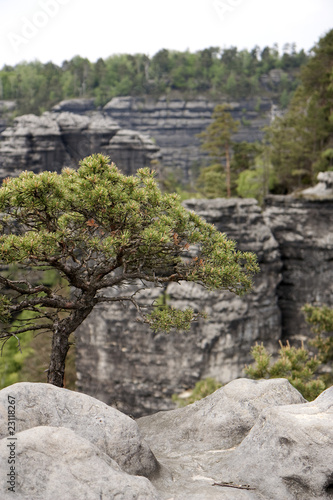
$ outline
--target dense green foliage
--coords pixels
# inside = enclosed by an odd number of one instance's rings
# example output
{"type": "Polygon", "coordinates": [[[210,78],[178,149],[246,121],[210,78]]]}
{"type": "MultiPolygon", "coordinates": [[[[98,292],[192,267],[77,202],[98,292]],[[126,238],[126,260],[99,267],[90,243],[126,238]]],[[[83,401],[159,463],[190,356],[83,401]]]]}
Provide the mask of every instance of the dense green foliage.
{"type": "Polygon", "coordinates": [[[256,198],[261,206],[263,204],[265,198],[269,192],[273,191],[277,182],[277,178],[269,158],[268,152],[266,147],[262,145],[257,145],[257,154],[252,157],[248,167],[239,172],[238,176],[236,179],[236,191],[237,195],[246,198],[256,198]]]}
{"type": "MultiPolygon", "coordinates": [[[[34,335],[33,332],[27,332],[20,340],[20,349],[18,349],[18,343],[14,336],[6,342],[6,348],[1,352],[0,363],[0,389],[17,382],[45,382],[45,372],[47,371],[51,348],[51,339],[49,335],[34,335]]],[[[29,274],[34,273],[37,281],[56,289],[60,286],[65,286],[56,271],[52,269],[46,270],[42,273],[38,270],[32,268],[29,274]]],[[[75,390],[76,380],[75,355],[74,340],[73,338],[73,345],[67,357],[66,368],[66,378],[64,382],[64,387],[75,390]]],[[[7,276],[17,279],[20,277],[20,269],[16,266],[10,266],[7,276]]],[[[19,326],[28,316],[31,317],[31,313],[28,311],[20,314],[14,321],[13,326],[19,326]]],[[[69,289],[67,295],[69,298],[69,289]]]]}
{"type": "Polygon", "coordinates": [[[314,347],[318,353],[315,357],[303,346],[300,348],[291,347],[288,342],[285,347],[280,343],[281,348],[279,352],[279,358],[275,363],[271,364],[271,357],[263,345],[257,345],[253,347],[252,354],[255,360],[255,365],[246,368],[247,375],[254,379],[284,377],[301,392],[306,399],[311,400],[316,398],[325,388],[330,387],[333,383],[333,370],[332,366],[333,356],[333,309],[326,306],[313,306],[307,303],[302,309],[305,315],[307,323],[311,325],[313,331],[316,335],[314,340],[309,341],[310,346],[314,347]]]}
{"type": "Polygon", "coordinates": [[[318,357],[322,364],[326,367],[321,376],[327,386],[333,385],[333,309],[325,305],[320,307],[307,304],[302,308],[306,316],[306,320],[312,327],[312,329],[316,336],[315,336],[314,340],[310,341],[310,345],[318,350],[318,357]]]}
{"type": "Polygon", "coordinates": [[[195,385],[194,389],[190,391],[183,396],[175,394],[172,396],[172,400],[176,403],[178,407],[183,407],[187,405],[191,404],[208,396],[214,392],[223,385],[213,378],[209,377],[208,378],[198,381],[195,385]]]}
{"type": "Polygon", "coordinates": [[[176,312],[168,306],[145,309],[141,308],[139,295],[131,289],[122,289],[122,285],[141,283],[141,289],[151,285],[162,286],[169,282],[193,281],[210,290],[225,289],[240,295],[251,289],[253,274],[258,271],[256,256],[251,253],[236,251],[236,244],[197,215],[184,209],[177,195],[163,194],[154,179],[154,173],[147,169],[138,170],[136,176],[125,177],[104,155],[97,154],[81,161],[79,170],[64,169],[60,175],[54,172],[25,172],[16,178],[7,179],[0,190],[0,210],[2,214],[0,242],[0,264],[3,269],[14,263],[20,265],[20,279],[14,279],[6,273],[0,275],[2,294],[0,298],[1,340],[6,341],[32,331],[38,332],[51,331],[53,335],[49,380],[57,385],[63,384],[65,361],[69,347],[68,339],[97,304],[119,301],[133,304],[144,322],[148,323],[153,329],[186,328],[199,315],[190,309],[176,312]],[[55,269],[66,285],[55,288],[42,281],[32,281],[31,268],[42,270],[55,269]],[[12,321],[25,310],[33,314],[17,325],[12,321]],[[188,253],[192,244],[196,246],[196,255],[192,257],[188,253]],[[115,290],[115,296],[104,295],[107,288],[115,290]],[[71,286],[71,296],[66,292],[71,286]]]}
{"type": "Polygon", "coordinates": [[[265,47],[262,51],[257,46],[251,51],[244,50],[238,51],[236,47],[221,49],[213,47],[193,53],[161,50],[152,57],[141,54],[132,55],[126,54],[111,56],[104,60],[100,58],[94,64],[85,58],[77,56],[59,66],[52,63],[43,64],[38,61],[18,64],[14,67],[4,66],[0,71],[0,99],[16,100],[17,104],[17,114],[34,113],[38,115],[63,99],[82,97],[94,98],[97,105],[104,105],[114,96],[131,95],[135,96],[146,95],[158,96],[178,92],[190,96],[204,93],[216,98],[222,95],[236,99],[240,98],[267,95],[286,105],[297,85],[299,69],[306,61],[307,57],[303,50],[297,52],[294,46],[286,46],[282,55],[274,48],[265,47]],[[275,83],[268,79],[262,82],[261,77],[276,69],[281,70],[280,79],[275,83]]]}
{"type": "Polygon", "coordinates": [[[326,387],[325,383],[316,373],[320,364],[320,360],[315,357],[310,355],[309,351],[302,346],[301,348],[291,347],[288,342],[284,347],[280,341],[279,359],[272,364],[271,358],[263,344],[257,344],[252,348],[251,353],[255,361],[254,365],[245,368],[245,372],[249,377],[254,379],[273,378],[285,378],[308,400],[314,400],[326,387]]]}
{"type": "Polygon", "coordinates": [[[269,143],[270,160],[273,166],[277,182],[273,192],[284,194],[296,189],[313,184],[319,171],[333,170],[333,116],[332,112],[333,90],[333,30],[330,30],[318,43],[314,48],[312,55],[301,71],[301,82],[294,95],[286,113],[282,117],[275,119],[271,126],[267,130],[267,139],[269,143]]]}
{"type": "Polygon", "coordinates": [[[204,185],[203,193],[211,197],[215,197],[214,188],[215,183],[221,190],[220,183],[225,184],[227,198],[231,196],[231,179],[230,164],[231,148],[233,144],[232,135],[236,133],[239,127],[239,122],[233,119],[229,111],[230,106],[225,104],[215,106],[212,116],[212,121],[205,130],[198,135],[202,143],[201,148],[208,153],[211,160],[215,163],[203,170],[198,180],[198,185],[204,185]]]}
{"type": "Polygon", "coordinates": [[[202,149],[208,152],[210,160],[214,161],[207,166],[202,167],[196,181],[196,188],[199,193],[206,198],[228,197],[232,196],[253,197],[262,202],[264,197],[274,185],[274,175],[266,150],[263,145],[258,143],[236,142],[232,140],[232,135],[238,130],[239,122],[234,120],[228,110],[228,105],[216,105],[212,117],[212,123],[198,136],[202,142],[202,149]]]}
{"type": "MultiPolygon", "coordinates": [[[[30,331],[22,340],[21,345],[21,349],[18,349],[17,340],[13,336],[8,342],[6,348],[6,354],[1,353],[2,355],[0,359],[0,389],[15,383],[23,381],[22,373],[22,369],[26,360],[34,352],[31,346],[32,334],[30,331]]],[[[23,312],[16,320],[16,327],[25,316],[29,315],[29,312],[23,312]]],[[[12,325],[15,326],[15,320],[12,325]]]]}
{"type": "MultiPolygon", "coordinates": [[[[333,90],[333,29],[325,35],[314,48],[310,58],[301,70],[301,83],[295,92],[285,114],[275,118],[271,126],[266,128],[265,140],[260,144],[235,143],[231,141],[231,194],[245,197],[256,197],[261,204],[264,198],[269,192],[277,194],[286,194],[298,189],[304,188],[315,183],[318,171],[333,170],[333,116],[332,112],[333,90]]],[[[220,160],[202,169],[197,181],[198,191],[206,197],[211,198],[228,195],[228,179],[220,160]]],[[[228,131],[228,123],[218,123],[213,113],[213,124],[221,142],[228,131]]],[[[231,121],[228,132],[233,135],[234,131],[231,121]]],[[[209,134],[209,126],[204,133],[209,134]]]]}

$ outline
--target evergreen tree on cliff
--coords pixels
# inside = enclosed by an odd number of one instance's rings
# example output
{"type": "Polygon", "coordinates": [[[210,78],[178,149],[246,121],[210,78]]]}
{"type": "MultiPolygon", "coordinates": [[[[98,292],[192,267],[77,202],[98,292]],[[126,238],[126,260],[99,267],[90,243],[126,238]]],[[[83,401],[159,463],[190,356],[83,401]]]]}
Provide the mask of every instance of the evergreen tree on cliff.
{"type": "Polygon", "coordinates": [[[140,318],[155,330],[186,329],[199,315],[190,309],[180,311],[167,306],[142,307],[139,293],[126,285],[138,284],[141,289],[151,286],[163,286],[170,282],[193,281],[210,290],[228,290],[239,295],[251,289],[253,275],[258,269],[256,257],[251,253],[237,251],[233,242],[195,214],[185,210],[176,195],[162,194],[158,188],[150,169],[140,169],[135,176],[126,177],[103,155],[94,155],[83,160],[78,170],[66,169],[60,174],[45,172],[38,174],[26,171],[18,177],[6,180],[0,190],[1,232],[0,240],[1,272],[0,318],[1,324],[0,338],[4,342],[14,336],[18,339],[27,332],[41,333],[48,331],[52,333],[52,345],[47,381],[58,386],[63,386],[66,356],[70,347],[69,337],[92,311],[95,306],[120,302],[134,304],[140,318]],[[51,269],[56,270],[61,278],[61,286],[56,287],[44,284],[48,281],[35,278],[51,269]]]}
{"type": "Polygon", "coordinates": [[[316,45],[312,51],[312,56],[302,70],[301,75],[301,83],[296,91],[285,115],[275,119],[271,127],[267,129],[268,140],[271,145],[271,160],[278,180],[276,192],[284,194],[289,192],[296,188],[300,188],[314,183],[318,172],[333,169],[333,117],[332,113],[333,91],[333,30],[330,30],[316,45]]]}
{"type": "Polygon", "coordinates": [[[212,116],[212,123],[202,132],[198,136],[202,142],[201,148],[208,153],[210,157],[216,164],[206,168],[202,173],[200,180],[209,185],[209,179],[218,184],[221,177],[218,170],[225,170],[227,197],[231,197],[231,176],[230,169],[231,163],[230,159],[231,155],[232,139],[232,135],[237,132],[239,126],[239,122],[233,119],[229,111],[229,105],[222,104],[215,107],[212,116]],[[225,167],[222,165],[225,161],[225,167]]]}

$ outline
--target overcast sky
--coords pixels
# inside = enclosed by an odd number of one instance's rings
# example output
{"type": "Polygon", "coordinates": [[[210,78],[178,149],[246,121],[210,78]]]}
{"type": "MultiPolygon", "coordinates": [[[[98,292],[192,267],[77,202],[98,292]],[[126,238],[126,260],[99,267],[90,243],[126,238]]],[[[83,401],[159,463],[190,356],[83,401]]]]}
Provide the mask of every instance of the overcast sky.
{"type": "Polygon", "coordinates": [[[76,55],[89,58],[92,62],[116,53],[142,53],[153,55],[162,48],[195,51],[212,46],[225,47],[235,46],[239,49],[252,49],[256,44],[263,48],[278,43],[280,51],[285,43],[296,43],[297,49],[303,48],[307,51],[329,30],[333,28],[333,0],[108,0],[0,0],[0,69],[4,64],[13,65],[24,60],[29,61],[38,60],[44,63],[50,61],[60,64],[76,55]]]}

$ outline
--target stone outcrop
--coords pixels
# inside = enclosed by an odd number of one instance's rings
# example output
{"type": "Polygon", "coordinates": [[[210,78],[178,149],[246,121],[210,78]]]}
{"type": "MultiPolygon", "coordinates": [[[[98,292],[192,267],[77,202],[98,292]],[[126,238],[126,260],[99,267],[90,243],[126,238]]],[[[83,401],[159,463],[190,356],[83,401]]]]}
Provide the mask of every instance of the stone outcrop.
{"type": "Polygon", "coordinates": [[[84,114],[79,110],[86,109],[72,104],[62,104],[58,112],[45,112],[41,116],[25,115],[15,118],[13,126],[6,128],[0,135],[0,178],[18,175],[21,171],[30,170],[37,173],[46,170],[61,172],[62,168],[67,166],[76,167],[81,159],[93,153],[102,153],[109,156],[126,175],[134,174],[138,168],[149,166],[153,160],[157,160],[160,156],[159,149],[146,135],[129,130],[124,130],[112,119],[104,113],[99,111],[92,111],[88,114],[84,114]],[[66,110],[74,108],[75,112],[66,110]]]}
{"type": "Polygon", "coordinates": [[[308,199],[316,199],[314,200],[322,199],[326,200],[329,199],[333,199],[333,173],[331,170],[326,172],[320,172],[317,177],[318,183],[314,186],[306,189],[301,192],[301,197],[308,199]]]}
{"type": "MultiPolygon", "coordinates": [[[[266,209],[262,212],[254,200],[244,199],[187,200],[184,204],[188,209],[193,210],[237,242],[241,250],[253,251],[257,254],[261,270],[255,279],[253,292],[241,298],[227,292],[207,292],[197,285],[185,283],[181,285],[169,284],[165,291],[171,305],[182,308],[189,307],[207,312],[208,319],[194,323],[188,333],[178,332],[152,334],[146,326],[137,322],[135,310],[115,306],[96,309],[76,332],[78,388],[136,416],[173,408],[171,396],[194,386],[198,380],[211,376],[224,383],[243,375],[244,365],[251,363],[250,349],[255,343],[263,342],[270,352],[278,352],[278,340],[288,340],[295,346],[313,336],[300,309],[306,302],[333,305],[333,270],[332,201],[295,199],[291,197],[275,196],[267,199],[266,209]]],[[[161,288],[147,290],[145,298],[150,303],[161,294],[161,288]]]]}
{"type": "Polygon", "coordinates": [[[333,201],[329,199],[298,199],[291,196],[271,196],[266,199],[264,218],[279,246],[282,264],[282,279],[277,289],[278,300],[282,321],[282,338],[295,342],[306,341],[309,337],[309,327],[305,322],[304,316],[301,310],[305,303],[333,306],[333,270],[332,266],[333,256],[333,201]]]}
{"type": "MultiPolygon", "coordinates": [[[[212,112],[217,103],[200,96],[194,100],[170,99],[163,97],[158,99],[133,97],[115,97],[108,103],[103,108],[106,113],[123,127],[132,129],[148,135],[154,139],[161,149],[164,167],[179,168],[178,175],[187,183],[191,178],[191,168],[201,162],[205,154],[199,148],[200,144],[197,134],[204,130],[211,121],[212,112]]],[[[271,119],[272,104],[270,100],[263,98],[259,100],[246,100],[230,103],[232,117],[240,122],[240,128],[234,138],[237,142],[244,140],[251,142],[258,140],[262,137],[262,127],[268,125],[271,119]]]]}
{"type": "Polygon", "coordinates": [[[57,112],[68,112],[80,114],[86,114],[97,109],[94,103],[94,99],[84,98],[77,98],[73,99],[64,100],[60,102],[52,108],[52,111],[57,112]]]}
{"type": "MultiPolygon", "coordinates": [[[[159,495],[148,479],[127,474],[119,467],[117,463],[104,453],[92,442],[80,436],[68,428],[47,426],[36,427],[20,432],[16,435],[18,452],[16,481],[11,482],[16,486],[13,491],[6,488],[11,485],[5,483],[2,476],[0,482],[2,499],[9,500],[16,497],[22,500],[53,500],[57,499],[66,500],[96,500],[102,498],[116,498],[120,500],[160,500],[159,495]]],[[[0,454],[1,474],[5,475],[9,469],[7,461],[9,440],[3,438],[0,442],[0,454]]]]}
{"type": "Polygon", "coordinates": [[[297,391],[284,379],[257,381],[240,379],[232,382],[206,398],[185,408],[156,414],[135,421],[117,411],[86,395],[42,384],[23,383],[15,384],[0,391],[0,480],[1,498],[8,500],[14,497],[24,500],[52,500],[59,497],[64,500],[114,498],[122,500],[311,500],[330,500],[333,495],[333,388],[327,390],[311,403],[307,403],[297,391]],[[15,432],[9,436],[8,418],[9,410],[15,413],[15,432]]]}
{"type": "Polygon", "coordinates": [[[89,396],[64,389],[60,390],[56,387],[49,384],[35,383],[17,383],[0,391],[0,415],[2,415],[2,424],[0,428],[0,439],[4,439],[8,434],[7,425],[4,425],[6,410],[10,398],[15,397],[17,411],[16,418],[16,432],[21,432],[35,427],[46,426],[65,428],[71,430],[98,448],[100,452],[115,460],[125,472],[135,475],[151,476],[157,471],[158,465],[154,456],[147,445],[142,439],[136,423],[129,417],[99,401],[89,396]]]}
{"type": "Polygon", "coordinates": [[[306,400],[284,379],[276,379],[260,382],[244,379],[236,379],[207,397],[195,403],[179,409],[159,413],[138,419],[138,424],[146,440],[156,451],[160,457],[162,453],[166,457],[177,449],[178,452],[191,452],[195,446],[197,452],[210,450],[229,449],[240,444],[250,431],[256,422],[261,412],[265,409],[282,405],[306,403],[306,400]],[[158,435],[158,440],[154,442],[156,435],[158,435]]]}
{"type": "Polygon", "coordinates": [[[173,498],[177,500],[189,499],[193,500],[224,499],[247,500],[298,500],[331,499],[333,494],[333,450],[332,446],[333,432],[333,388],[327,390],[312,403],[307,403],[287,381],[283,379],[256,382],[241,379],[230,383],[205,399],[184,408],[149,416],[138,420],[139,427],[160,463],[170,474],[154,478],[153,483],[163,499],[173,498]]]}

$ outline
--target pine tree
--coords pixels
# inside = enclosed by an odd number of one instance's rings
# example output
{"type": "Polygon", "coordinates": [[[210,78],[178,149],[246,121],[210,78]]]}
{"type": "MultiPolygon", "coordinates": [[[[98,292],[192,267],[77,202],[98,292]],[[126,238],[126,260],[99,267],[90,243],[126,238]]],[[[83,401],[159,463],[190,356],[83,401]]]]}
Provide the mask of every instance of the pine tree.
{"type": "Polygon", "coordinates": [[[298,188],[314,183],[318,172],[333,168],[333,128],[332,111],[333,89],[333,30],[330,30],[318,43],[313,49],[312,56],[302,70],[301,75],[301,85],[297,88],[286,113],[283,117],[275,119],[272,125],[267,130],[267,138],[271,145],[271,160],[275,170],[278,181],[276,192],[284,194],[298,188]]]}
{"type": "Polygon", "coordinates": [[[235,244],[194,213],[186,211],[181,205],[177,195],[161,193],[149,168],[138,170],[136,176],[126,177],[103,155],[94,155],[83,160],[78,170],[64,169],[61,174],[46,172],[38,174],[24,172],[17,178],[7,179],[0,190],[1,233],[0,240],[0,269],[7,271],[0,274],[1,295],[0,302],[1,339],[5,342],[13,337],[20,341],[20,337],[28,332],[42,333],[48,331],[52,333],[52,346],[47,381],[57,386],[63,386],[66,356],[70,347],[69,337],[98,304],[129,303],[134,304],[141,320],[156,330],[185,329],[199,316],[191,309],[179,311],[168,306],[143,309],[138,292],[124,285],[139,284],[139,290],[151,286],[164,286],[170,282],[196,282],[208,289],[225,289],[239,295],[251,289],[253,275],[258,269],[255,254],[236,251],[235,244]],[[66,284],[55,289],[44,281],[34,282],[32,268],[43,273],[54,268],[66,284]],[[16,279],[8,274],[8,266],[15,263],[19,268],[21,276],[16,279]],[[197,250],[195,258],[189,253],[190,245],[195,245],[197,250]],[[23,312],[30,312],[17,323],[12,322],[23,312]],[[108,289],[114,291],[111,295],[104,292],[108,289]]]}
{"type": "Polygon", "coordinates": [[[214,168],[216,164],[223,165],[225,159],[225,169],[226,183],[227,197],[231,197],[231,183],[230,162],[232,142],[232,135],[236,133],[239,126],[239,122],[233,119],[228,109],[231,108],[227,105],[224,104],[215,106],[212,116],[212,123],[201,133],[197,136],[202,140],[201,148],[205,151],[207,151],[209,155],[214,161],[214,168]]]}
{"type": "Polygon", "coordinates": [[[251,353],[255,361],[254,365],[245,367],[245,372],[251,379],[286,378],[307,400],[314,400],[326,387],[324,382],[316,373],[320,364],[320,360],[310,354],[308,350],[303,346],[299,348],[291,347],[288,341],[284,347],[280,341],[279,359],[275,362],[271,364],[271,358],[263,344],[257,344],[252,348],[251,353]]]}

